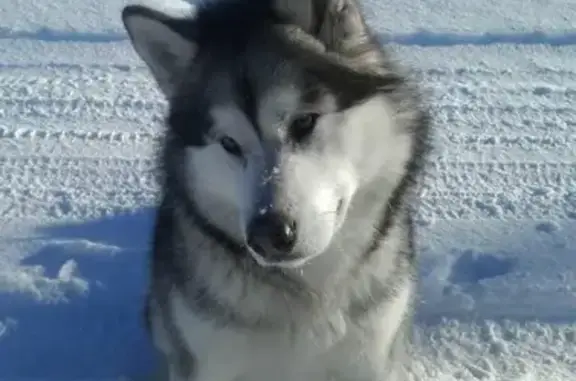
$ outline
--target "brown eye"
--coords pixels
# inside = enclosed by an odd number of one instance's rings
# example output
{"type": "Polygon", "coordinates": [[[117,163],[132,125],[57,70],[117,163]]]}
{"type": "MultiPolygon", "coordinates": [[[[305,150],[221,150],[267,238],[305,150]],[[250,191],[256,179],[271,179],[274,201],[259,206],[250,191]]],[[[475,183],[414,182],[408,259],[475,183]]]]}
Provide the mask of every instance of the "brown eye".
{"type": "Polygon", "coordinates": [[[228,136],[225,136],[220,139],[220,143],[223,148],[229,153],[234,156],[238,157],[242,157],[242,150],[239,144],[232,138],[228,136]]]}
{"type": "Polygon", "coordinates": [[[293,120],[291,124],[289,129],[291,137],[297,142],[300,142],[308,137],[313,132],[315,127],[316,127],[317,121],[320,115],[316,113],[309,113],[297,117],[293,120]]]}

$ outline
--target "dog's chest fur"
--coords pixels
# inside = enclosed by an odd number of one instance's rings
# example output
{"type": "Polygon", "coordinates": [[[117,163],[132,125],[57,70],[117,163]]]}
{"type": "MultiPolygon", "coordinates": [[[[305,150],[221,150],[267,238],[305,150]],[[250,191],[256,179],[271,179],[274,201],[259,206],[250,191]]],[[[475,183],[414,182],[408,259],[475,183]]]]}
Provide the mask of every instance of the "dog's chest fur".
{"type": "MultiPolygon", "coordinates": [[[[260,283],[239,269],[227,256],[219,257],[215,248],[209,254],[196,252],[194,263],[196,270],[185,287],[172,287],[162,295],[156,294],[153,300],[162,301],[162,305],[152,303],[150,313],[153,339],[158,348],[167,354],[182,352],[193,357],[193,374],[187,380],[264,381],[348,381],[375,380],[388,373],[389,352],[409,308],[413,290],[411,281],[401,282],[395,285],[396,293],[385,300],[360,319],[352,317],[347,302],[360,295],[372,297],[369,280],[372,276],[380,278],[392,270],[388,258],[398,258],[384,253],[375,258],[372,266],[358,278],[346,283],[346,292],[338,293],[341,297],[314,309],[290,303],[290,297],[269,286],[260,283]],[[196,310],[191,306],[191,288],[203,283],[209,290],[208,294],[243,317],[231,322],[217,320],[214,311],[196,310]],[[261,316],[262,325],[254,323],[261,316]],[[184,346],[180,349],[175,342],[179,342],[184,346]]],[[[400,226],[391,231],[391,239],[382,245],[382,250],[397,251],[403,243],[400,226]]],[[[194,242],[194,229],[188,231],[187,238],[194,242]]]]}
{"type": "MultiPolygon", "coordinates": [[[[193,379],[208,380],[264,381],[274,380],[281,381],[375,380],[380,375],[385,374],[387,352],[404,317],[403,312],[409,303],[411,289],[406,288],[399,292],[395,299],[382,306],[378,314],[374,314],[361,326],[351,324],[344,320],[339,322],[317,321],[318,327],[302,322],[296,330],[264,330],[258,332],[230,327],[217,326],[212,320],[208,320],[197,315],[192,311],[179,291],[171,292],[166,307],[170,309],[171,324],[176,328],[188,351],[194,354],[196,366],[193,379]],[[375,364],[381,364],[381,368],[375,368],[375,364]]],[[[154,341],[159,348],[165,347],[168,353],[174,350],[159,314],[154,317],[152,323],[155,327],[154,332],[154,341]]]]}
{"type": "Polygon", "coordinates": [[[312,305],[261,281],[255,279],[226,254],[218,246],[204,245],[204,250],[198,250],[201,232],[191,228],[186,218],[175,218],[185,238],[166,246],[179,247],[182,263],[188,263],[188,281],[154,296],[162,305],[152,304],[150,317],[155,344],[165,353],[185,352],[194,357],[194,376],[189,380],[282,381],[375,380],[386,374],[390,349],[408,311],[412,296],[412,282],[392,259],[402,258],[395,254],[406,244],[401,223],[391,228],[388,240],[382,243],[379,254],[355,277],[349,277],[342,283],[343,268],[350,268],[328,254],[320,257],[302,280],[320,297],[317,305],[312,305]],[[199,286],[205,289],[204,298],[211,298],[228,312],[234,311],[236,316],[218,320],[221,314],[205,304],[195,309],[193,299],[199,295],[193,290],[199,286]],[[392,278],[398,273],[403,281],[393,282],[394,293],[384,297],[370,288],[373,283],[385,286],[382,280],[392,278]],[[360,318],[351,316],[350,303],[363,297],[369,299],[370,311],[360,318]],[[341,273],[330,272],[330,261],[341,273]],[[182,344],[183,348],[175,346],[174,334],[182,344]]]}

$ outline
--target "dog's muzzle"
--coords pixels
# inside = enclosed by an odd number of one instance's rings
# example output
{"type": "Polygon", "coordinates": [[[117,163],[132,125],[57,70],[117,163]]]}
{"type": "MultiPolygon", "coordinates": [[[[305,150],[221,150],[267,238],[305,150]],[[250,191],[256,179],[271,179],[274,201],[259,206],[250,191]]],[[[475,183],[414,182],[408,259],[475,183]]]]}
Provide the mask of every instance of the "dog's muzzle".
{"type": "Polygon", "coordinates": [[[297,238],[297,229],[296,222],[285,215],[267,208],[263,213],[257,214],[250,222],[248,226],[247,239],[247,243],[253,251],[267,261],[275,262],[279,262],[287,260],[295,245],[297,238]]]}

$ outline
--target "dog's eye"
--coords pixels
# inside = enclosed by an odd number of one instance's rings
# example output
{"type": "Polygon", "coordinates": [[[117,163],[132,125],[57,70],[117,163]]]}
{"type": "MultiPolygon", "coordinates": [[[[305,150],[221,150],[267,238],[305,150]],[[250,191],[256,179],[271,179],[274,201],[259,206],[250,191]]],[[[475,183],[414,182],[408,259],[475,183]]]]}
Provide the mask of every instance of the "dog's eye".
{"type": "Polygon", "coordinates": [[[239,157],[242,157],[242,150],[239,144],[232,138],[228,136],[225,136],[220,139],[220,143],[225,150],[232,155],[239,157]]]}
{"type": "Polygon", "coordinates": [[[296,142],[300,142],[310,135],[313,131],[316,125],[318,119],[320,115],[316,113],[309,113],[297,117],[293,120],[289,128],[291,136],[296,142]]]}

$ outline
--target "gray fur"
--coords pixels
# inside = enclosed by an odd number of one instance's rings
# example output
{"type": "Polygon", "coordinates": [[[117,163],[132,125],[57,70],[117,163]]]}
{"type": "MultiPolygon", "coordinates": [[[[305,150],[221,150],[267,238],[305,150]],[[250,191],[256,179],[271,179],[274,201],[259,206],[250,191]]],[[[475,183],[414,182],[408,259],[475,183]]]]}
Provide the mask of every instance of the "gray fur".
{"type": "Polygon", "coordinates": [[[162,201],[158,208],[151,264],[151,283],[145,315],[154,342],[167,359],[170,380],[211,381],[254,381],[403,380],[402,371],[406,363],[417,269],[411,213],[417,198],[413,190],[428,148],[428,114],[416,87],[374,39],[355,0],[218,0],[199,8],[194,19],[175,19],[141,6],[128,6],[122,16],[132,42],[170,103],[165,138],[159,151],[162,201]],[[273,211],[294,222],[295,247],[272,254],[253,247],[249,238],[255,216],[273,211]],[[301,138],[295,135],[294,119],[310,111],[319,116],[313,131],[301,138]],[[234,139],[238,144],[227,152],[222,137],[234,139]]]}

